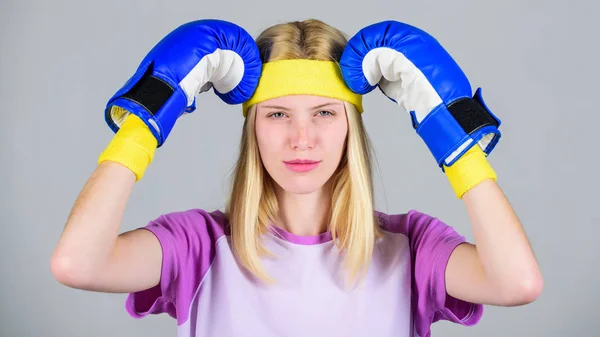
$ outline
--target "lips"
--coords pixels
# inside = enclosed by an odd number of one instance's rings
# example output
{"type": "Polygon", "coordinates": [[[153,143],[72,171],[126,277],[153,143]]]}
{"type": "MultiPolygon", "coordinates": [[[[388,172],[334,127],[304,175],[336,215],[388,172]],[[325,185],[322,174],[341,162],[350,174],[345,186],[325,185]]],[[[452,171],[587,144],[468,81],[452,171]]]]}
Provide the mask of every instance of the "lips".
{"type": "Polygon", "coordinates": [[[284,163],[288,169],[289,169],[295,172],[308,172],[314,169],[319,165],[320,161],[309,160],[303,159],[295,159],[297,160],[285,161],[284,162],[284,163]]]}
{"type": "Polygon", "coordinates": [[[298,159],[298,160],[287,161],[283,161],[287,164],[313,164],[318,163],[318,161],[308,160],[302,160],[298,159]]]}

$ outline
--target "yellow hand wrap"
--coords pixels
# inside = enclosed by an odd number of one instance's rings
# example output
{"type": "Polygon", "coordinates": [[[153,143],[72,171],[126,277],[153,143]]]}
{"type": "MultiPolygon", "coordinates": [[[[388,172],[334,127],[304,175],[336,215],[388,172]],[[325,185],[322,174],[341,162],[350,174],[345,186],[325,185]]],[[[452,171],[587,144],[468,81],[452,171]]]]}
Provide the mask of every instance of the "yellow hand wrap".
{"type": "Polygon", "coordinates": [[[351,91],[344,82],[339,64],[333,61],[326,61],[302,59],[293,59],[291,60],[282,60],[266,62],[263,67],[259,83],[253,95],[250,99],[243,103],[243,114],[245,118],[249,107],[255,104],[271,99],[288,95],[303,95],[301,94],[321,96],[346,101],[355,105],[359,112],[363,113],[362,96],[351,91]]]}
{"type": "Polygon", "coordinates": [[[110,161],[119,163],[130,169],[136,175],[136,181],[139,181],[143,176],[148,165],[152,162],[157,145],[157,141],[146,125],[140,118],[133,114],[128,114],[122,125],[109,144],[99,157],[98,164],[106,161],[110,161]]]}
{"type": "Polygon", "coordinates": [[[487,179],[492,179],[496,181],[497,177],[495,172],[489,163],[485,154],[479,146],[477,145],[472,147],[450,167],[444,166],[447,177],[458,199],[462,199],[464,194],[478,184],[487,179]]]}

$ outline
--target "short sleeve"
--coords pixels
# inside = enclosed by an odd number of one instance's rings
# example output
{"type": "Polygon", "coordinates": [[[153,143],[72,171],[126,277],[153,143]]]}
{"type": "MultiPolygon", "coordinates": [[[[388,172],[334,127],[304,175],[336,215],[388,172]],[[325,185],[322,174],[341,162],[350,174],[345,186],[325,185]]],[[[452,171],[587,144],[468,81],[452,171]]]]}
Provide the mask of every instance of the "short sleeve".
{"type": "Polygon", "coordinates": [[[475,325],[481,318],[483,314],[483,305],[457,299],[447,294],[445,280],[445,272],[451,254],[457,246],[466,242],[465,238],[457,233],[453,228],[436,218],[417,211],[411,211],[406,214],[400,215],[391,215],[389,222],[398,224],[409,239],[413,269],[413,295],[415,311],[415,327],[419,336],[430,336],[430,328],[431,324],[440,320],[444,320],[467,326],[475,325]]]}
{"type": "Polygon", "coordinates": [[[140,228],[151,231],[160,242],[163,257],[162,261],[160,282],[152,288],[137,292],[130,293],[126,300],[126,309],[133,318],[141,318],[151,314],[157,314],[166,313],[181,322],[187,317],[189,307],[197,288],[210,266],[215,257],[215,243],[220,236],[224,235],[222,217],[216,217],[202,210],[193,209],[185,211],[165,214],[149,222],[146,226],[140,228]]]}

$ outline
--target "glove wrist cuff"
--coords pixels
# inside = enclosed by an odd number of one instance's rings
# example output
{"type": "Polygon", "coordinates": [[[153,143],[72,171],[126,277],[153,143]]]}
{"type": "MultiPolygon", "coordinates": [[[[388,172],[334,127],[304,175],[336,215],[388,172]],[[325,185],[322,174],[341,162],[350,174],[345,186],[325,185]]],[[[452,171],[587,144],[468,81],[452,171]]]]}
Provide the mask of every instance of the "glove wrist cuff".
{"type": "Polygon", "coordinates": [[[476,145],[470,149],[451,166],[444,168],[448,179],[458,199],[462,199],[463,195],[475,186],[487,179],[497,180],[497,175],[489,163],[484,152],[476,145]]]}

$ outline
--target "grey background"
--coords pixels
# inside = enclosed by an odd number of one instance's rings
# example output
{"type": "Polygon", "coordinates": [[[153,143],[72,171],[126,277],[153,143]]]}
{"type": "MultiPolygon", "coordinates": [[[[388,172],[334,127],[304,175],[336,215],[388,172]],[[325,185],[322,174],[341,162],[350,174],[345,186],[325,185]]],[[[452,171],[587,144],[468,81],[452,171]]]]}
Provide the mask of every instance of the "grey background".
{"type": "MultiPolygon", "coordinates": [[[[273,23],[317,17],[352,35],[365,25],[387,19],[401,20],[429,31],[448,49],[468,75],[474,87],[482,85],[488,106],[502,119],[503,138],[490,159],[499,176],[499,182],[523,222],[543,270],[546,287],[536,303],[518,308],[487,307],[482,323],[471,329],[443,322],[434,325],[433,336],[600,336],[596,322],[599,318],[600,251],[597,236],[600,232],[597,127],[600,122],[597,110],[599,63],[597,5],[584,1],[439,1],[324,1],[228,0],[214,1],[30,1],[2,0],[0,7],[0,131],[1,147],[0,317],[0,336],[176,336],[176,322],[165,315],[136,320],[129,317],[124,308],[125,294],[103,294],[70,289],[55,282],[49,270],[50,257],[75,198],[96,165],[96,159],[113,136],[101,115],[106,101],[134,71],[141,59],[159,39],[181,23],[202,18],[222,18],[245,27],[254,36],[273,23]]],[[[161,213],[196,207],[212,209],[222,205],[243,122],[239,106],[226,106],[214,94],[202,94],[197,111],[176,126],[166,145],[159,152],[143,180],[135,187],[124,217],[123,231],[141,226],[161,213]]],[[[471,230],[463,204],[454,197],[449,184],[410,125],[408,116],[376,91],[365,97],[367,127],[377,151],[377,203],[380,210],[397,213],[416,208],[439,217],[472,240],[471,230]]]]}

